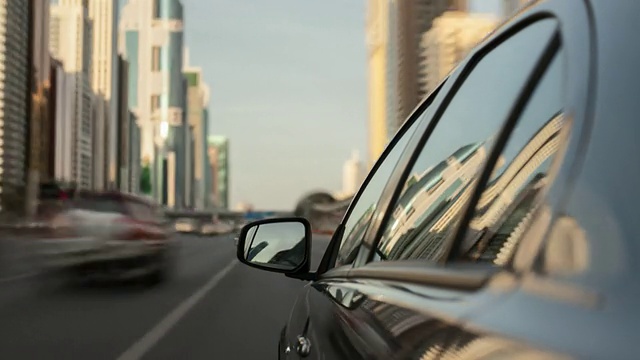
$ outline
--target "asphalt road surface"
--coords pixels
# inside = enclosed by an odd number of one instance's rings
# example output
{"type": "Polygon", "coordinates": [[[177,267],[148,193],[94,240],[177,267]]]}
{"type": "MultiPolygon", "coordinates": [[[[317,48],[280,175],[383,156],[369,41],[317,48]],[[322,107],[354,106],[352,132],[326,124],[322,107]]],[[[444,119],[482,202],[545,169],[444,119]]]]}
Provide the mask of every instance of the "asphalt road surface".
{"type": "MultiPolygon", "coordinates": [[[[181,235],[178,269],[170,281],[158,287],[152,288],[136,284],[117,284],[55,288],[44,292],[35,285],[36,281],[29,274],[0,278],[0,357],[10,359],[119,359],[259,359],[276,358],[279,333],[286,320],[297,293],[306,284],[301,281],[247,267],[236,260],[232,236],[204,237],[181,235]]],[[[312,251],[313,258],[312,267],[316,268],[328,242],[328,236],[314,236],[312,251]]]]}

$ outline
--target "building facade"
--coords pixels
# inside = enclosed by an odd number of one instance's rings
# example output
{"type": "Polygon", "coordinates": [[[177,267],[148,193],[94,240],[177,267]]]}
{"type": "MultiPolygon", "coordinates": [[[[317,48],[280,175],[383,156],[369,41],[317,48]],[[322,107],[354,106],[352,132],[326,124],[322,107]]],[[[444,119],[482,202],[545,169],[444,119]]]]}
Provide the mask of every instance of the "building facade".
{"type": "Polygon", "coordinates": [[[193,170],[194,176],[192,188],[195,202],[192,206],[197,209],[202,209],[206,208],[207,200],[206,170],[210,162],[208,158],[208,146],[207,141],[208,133],[207,114],[206,110],[208,105],[209,90],[203,80],[202,72],[201,68],[193,67],[187,67],[185,70],[185,77],[187,81],[187,122],[193,132],[194,145],[192,154],[194,166],[193,170]]]}
{"type": "Polygon", "coordinates": [[[387,131],[386,117],[387,113],[387,64],[388,12],[390,0],[369,0],[367,9],[366,26],[366,38],[368,53],[368,118],[368,145],[369,149],[368,160],[369,166],[372,166],[385,148],[389,135],[387,131]]]}
{"type": "Polygon", "coordinates": [[[115,183],[116,187],[122,191],[127,192],[131,192],[129,177],[132,176],[130,157],[132,149],[132,131],[130,123],[130,112],[128,104],[128,85],[129,81],[128,76],[128,63],[122,56],[118,56],[118,65],[116,66],[118,75],[117,84],[117,100],[114,96],[114,100],[117,104],[116,121],[116,130],[114,138],[116,151],[115,164],[117,170],[116,174],[115,183]]]}
{"type": "Polygon", "coordinates": [[[50,156],[52,145],[51,139],[52,127],[52,120],[50,116],[50,72],[51,68],[49,50],[49,2],[45,0],[29,0],[30,74],[30,91],[31,95],[30,102],[28,131],[27,184],[27,203],[31,205],[27,210],[30,215],[34,213],[36,200],[38,196],[39,182],[50,181],[53,177],[53,163],[50,156]]]}
{"type": "Polygon", "coordinates": [[[529,0],[503,0],[503,15],[507,17],[512,15],[529,2],[531,1],[529,0]]]}
{"type": "Polygon", "coordinates": [[[30,26],[30,1],[20,0],[5,0],[0,3],[0,52],[3,56],[0,60],[0,206],[0,212],[20,213],[24,212],[26,203],[25,198],[27,172],[25,167],[28,157],[27,143],[28,133],[30,100],[28,95],[31,77],[29,54],[31,45],[29,40],[30,26]]]}
{"type": "Polygon", "coordinates": [[[208,136],[210,168],[212,172],[212,180],[210,198],[212,207],[228,209],[229,207],[229,141],[227,137],[221,136],[208,136]]]}
{"type": "Polygon", "coordinates": [[[51,105],[50,110],[53,130],[52,139],[52,145],[50,153],[53,157],[54,168],[53,173],[53,179],[58,182],[65,183],[70,183],[75,182],[73,170],[75,144],[73,142],[73,136],[75,124],[75,90],[76,78],[74,74],[67,73],[60,61],[52,58],[50,75],[51,91],[50,97],[51,105]]]}
{"type": "Polygon", "coordinates": [[[119,34],[120,51],[129,63],[129,106],[135,114],[141,133],[141,157],[149,159],[152,166],[152,186],[154,198],[166,204],[169,199],[167,195],[167,176],[178,176],[167,172],[167,167],[175,168],[175,164],[171,165],[167,163],[168,159],[176,159],[176,155],[168,155],[175,150],[171,147],[172,139],[176,138],[183,123],[184,114],[183,63],[183,8],[180,0],[129,0],[124,6],[121,14],[119,34]]]}
{"type": "Polygon", "coordinates": [[[74,123],[72,128],[73,160],[71,165],[74,182],[81,188],[93,188],[93,126],[95,118],[94,103],[94,95],[90,84],[92,53],[92,25],[88,11],[88,0],[59,0],[58,4],[50,6],[50,47],[52,55],[61,61],[65,72],[73,74],[74,100],[74,123]]]}
{"type": "Polygon", "coordinates": [[[428,94],[424,92],[419,74],[422,70],[423,54],[420,41],[422,35],[431,29],[434,20],[446,11],[454,9],[466,12],[467,4],[466,0],[392,0],[389,9],[389,24],[387,44],[388,58],[393,60],[388,63],[387,78],[388,107],[386,121],[388,132],[388,140],[399,128],[423,98],[428,94]]]}
{"type": "Polygon", "coordinates": [[[141,156],[141,132],[135,115],[132,111],[128,111],[129,122],[128,120],[130,139],[130,150],[128,154],[129,158],[129,174],[128,178],[129,182],[128,186],[131,193],[138,194],[142,193],[140,185],[142,169],[141,156]]]}
{"type": "Polygon", "coordinates": [[[354,151],[351,156],[351,158],[347,160],[343,166],[343,183],[342,194],[341,198],[353,196],[356,193],[364,179],[364,174],[365,176],[363,165],[358,152],[354,151]]]}
{"type": "Polygon", "coordinates": [[[421,43],[422,55],[421,70],[418,75],[420,80],[421,92],[426,94],[432,91],[469,51],[494,29],[499,20],[494,17],[455,11],[448,11],[434,21],[433,27],[422,36],[421,43]]]}
{"type": "Polygon", "coordinates": [[[117,122],[117,85],[117,22],[118,0],[89,0],[88,4],[89,16],[92,22],[93,29],[92,36],[92,51],[91,84],[95,97],[95,112],[93,152],[94,176],[94,187],[99,189],[109,187],[115,187],[116,179],[116,151],[115,147],[117,122]]]}
{"type": "Polygon", "coordinates": [[[366,30],[369,70],[369,119],[368,123],[369,135],[369,147],[368,162],[371,167],[384,149],[391,138],[425,95],[419,82],[419,73],[421,69],[421,36],[430,29],[435,18],[448,10],[458,9],[466,11],[468,2],[464,0],[369,0],[367,13],[366,30]]]}

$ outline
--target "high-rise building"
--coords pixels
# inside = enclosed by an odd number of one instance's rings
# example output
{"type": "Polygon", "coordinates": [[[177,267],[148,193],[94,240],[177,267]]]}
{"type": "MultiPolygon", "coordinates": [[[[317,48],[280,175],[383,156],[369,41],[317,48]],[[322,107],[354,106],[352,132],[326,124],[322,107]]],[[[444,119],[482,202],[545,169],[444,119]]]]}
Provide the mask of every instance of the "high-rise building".
{"type": "Polygon", "coordinates": [[[99,188],[111,187],[115,186],[117,176],[116,171],[117,156],[116,152],[117,114],[117,76],[117,24],[118,0],[88,0],[89,16],[93,24],[92,41],[92,48],[91,85],[96,97],[95,104],[94,142],[93,143],[94,187],[99,188]]]}
{"type": "Polygon", "coordinates": [[[422,56],[421,69],[419,76],[422,94],[431,92],[468,52],[496,27],[498,20],[492,16],[453,11],[448,11],[434,21],[433,27],[423,35],[421,40],[422,56]]]}
{"type": "Polygon", "coordinates": [[[366,36],[368,51],[368,96],[369,100],[368,141],[369,152],[368,160],[370,167],[374,163],[381,154],[386,145],[388,136],[386,123],[387,107],[387,97],[386,93],[387,87],[387,50],[388,28],[388,11],[390,0],[368,0],[366,27],[366,36]]]}
{"type": "Polygon", "coordinates": [[[399,128],[423,98],[427,95],[422,89],[419,76],[422,58],[420,39],[432,26],[434,19],[441,15],[445,11],[454,9],[466,11],[468,3],[464,0],[392,0],[389,15],[388,48],[389,58],[394,60],[388,64],[388,80],[386,84],[389,95],[389,107],[386,119],[389,139],[399,128]]]}
{"type": "Polygon", "coordinates": [[[64,67],[60,61],[56,59],[52,59],[50,76],[51,90],[50,97],[51,105],[50,109],[53,129],[52,146],[49,151],[53,158],[54,167],[53,178],[56,182],[67,183],[75,182],[73,170],[75,144],[73,142],[73,136],[75,124],[75,93],[76,91],[75,86],[76,82],[75,75],[65,72],[64,67]]]}
{"type": "Polygon", "coordinates": [[[356,193],[364,179],[364,169],[358,151],[353,151],[351,158],[347,160],[343,166],[343,184],[342,193],[343,197],[354,195],[356,193]]]}
{"type": "Polygon", "coordinates": [[[229,206],[229,141],[227,137],[221,136],[208,136],[210,168],[212,172],[212,180],[210,197],[211,205],[217,208],[223,208],[227,209],[229,206]]]}
{"type": "MultiPolygon", "coordinates": [[[[130,123],[130,112],[128,104],[128,83],[129,85],[128,72],[129,68],[128,63],[123,57],[119,55],[117,69],[118,76],[117,83],[117,100],[116,102],[115,95],[113,101],[117,103],[116,122],[116,131],[114,136],[116,153],[115,161],[115,165],[117,169],[115,183],[117,188],[125,192],[132,192],[129,179],[132,175],[130,159],[132,136],[132,131],[130,123]]],[[[139,164],[138,160],[135,164],[139,164]]]]}
{"type": "Polygon", "coordinates": [[[0,2],[0,59],[0,211],[21,213],[26,210],[25,195],[26,168],[28,154],[27,147],[30,99],[28,98],[31,71],[29,58],[30,42],[29,37],[30,29],[30,2],[23,0],[5,0],[0,2]]]}
{"type": "Polygon", "coordinates": [[[368,162],[370,166],[376,161],[390,139],[425,95],[421,90],[418,80],[420,68],[420,40],[422,35],[431,28],[433,20],[447,10],[458,9],[466,10],[468,1],[462,0],[369,0],[366,26],[369,63],[369,151],[368,162]]]}
{"type": "Polygon", "coordinates": [[[193,188],[195,203],[191,204],[197,209],[205,209],[207,202],[206,189],[207,187],[205,183],[206,177],[205,173],[208,166],[209,166],[207,136],[208,138],[208,127],[206,115],[206,110],[208,105],[209,89],[203,80],[201,68],[193,67],[187,67],[184,72],[187,83],[187,122],[193,131],[194,141],[193,156],[194,170],[193,168],[194,175],[193,188]]]}
{"type": "Polygon", "coordinates": [[[142,170],[141,153],[141,131],[134,113],[129,110],[128,115],[129,119],[128,123],[130,131],[130,136],[129,167],[129,191],[132,193],[137,194],[141,193],[140,183],[142,170]]]}
{"type": "Polygon", "coordinates": [[[90,84],[92,53],[92,25],[88,11],[88,0],[59,0],[57,4],[51,5],[50,14],[50,46],[53,56],[61,61],[65,72],[73,74],[74,104],[72,135],[71,141],[73,148],[72,176],[77,185],[82,188],[93,188],[93,124],[96,116],[93,109],[94,101],[94,95],[90,84]]]}
{"type": "MultiPolygon", "coordinates": [[[[121,51],[129,63],[129,106],[135,114],[141,133],[141,157],[149,159],[152,165],[152,190],[155,199],[167,205],[168,199],[167,176],[178,176],[167,172],[167,166],[173,169],[177,166],[171,163],[178,157],[169,154],[175,151],[174,140],[180,136],[184,118],[183,47],[183,6],[180,0],[129,0],[122,9],[119,30],[121,51]]],[[[172,179],[172,184],[176,185],[176,180],[172,179]]],[[[175,200],[175,193],[170,197],[175,200]]]]}
{"type": "Polygon", "coordinates": [[[503,0],[503,15],[506,16],[510,16],[514,14],[516,12],[522,7],[527,4],[531,0],[503,0]]]}
{"type": "Polygon", "coordinates": [[[52,120],[50,116],[50,72],[51,68],[49,50],[49,0],[29,0],[29,13],[30,61],[30,86],[31,100],[29,112],[28,135],[27,203],[31,205],[27,210],[30,215],[34,213],[39,188],[38,183],[53,180],[53,164],[49,155],[52,147],[51,139],[52,127],[52,120]]]}

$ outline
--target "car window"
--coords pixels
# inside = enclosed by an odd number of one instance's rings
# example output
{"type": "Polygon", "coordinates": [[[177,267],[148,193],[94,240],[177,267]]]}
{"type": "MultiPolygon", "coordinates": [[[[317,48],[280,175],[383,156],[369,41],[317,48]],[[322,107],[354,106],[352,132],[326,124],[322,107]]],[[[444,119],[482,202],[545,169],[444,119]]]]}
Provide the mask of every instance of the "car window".
{"type": "Polygon", "coordinates": [[[151,222],[156,220],[152,209],[149,205],[142,203],[134,201],[127,201],[127,205],[130,210],[130,213],[133,218],[140,221],[151,222]]]}
{"type": "Polygon", "coordinates": [[[507,39],[480,59],[454,95],[413,166],[394,206],[377,245],[374,260],[393,260],[422,259],[435,262],[440,260],[461,215],[496,137],[533,69],[556,31],[558,23],[550,18],[536,22],[507,39]]]}
{"type": "Polygon", "coordinates": [[[84,194],[77,197],[74,202],[74,207],[79,209],[100,212],[113,213],[126,214],[127,210],[122,201],[114,197],[110,196],[93,195],[89,194],[84,194]]]}
{"type": "Polygon", "coordinates": [[[492,170],[490,178],[475,207],[473,217],[465,231],[461,252],[468,260],[504,265],[509,261],[527,227],[531,222],[533,214],[540,204],[539,193],[552,184],[553,180],[549,176],[549,171],[561,144],[561,131],[566,123],[563,114],[563,98],[564,53],[561,51],[556,54],[552,63],[538,85],[512,133],[506,145],[492,170]]]}
{"type": "Polygon", "coordinates": [[[385,159],[380,165],[362,193],[358,199],[345,224],[345,229],[335,265],[339,266],[351,263],[355,258],[359,246],[362,240],[380,197],[395,167],[411,136],[415,131],[420,121],[416,120],[395,144],[385,159]]]}

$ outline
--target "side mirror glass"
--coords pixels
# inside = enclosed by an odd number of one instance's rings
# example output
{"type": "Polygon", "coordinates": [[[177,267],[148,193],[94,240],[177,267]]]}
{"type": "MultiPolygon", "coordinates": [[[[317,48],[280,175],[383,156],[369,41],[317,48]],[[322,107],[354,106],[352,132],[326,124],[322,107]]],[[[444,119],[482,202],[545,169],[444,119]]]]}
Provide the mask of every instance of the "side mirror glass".
{"type": "Polygon", "coordinates": [[[239,260],[248,265],[270,271],[285,273],[291,273],[308,272],[309,266],[311,230],[308,221],[303,218],[272,218],[257,221],[247,224],[242,228],[237,245],[237,255],[239,260]]]}

